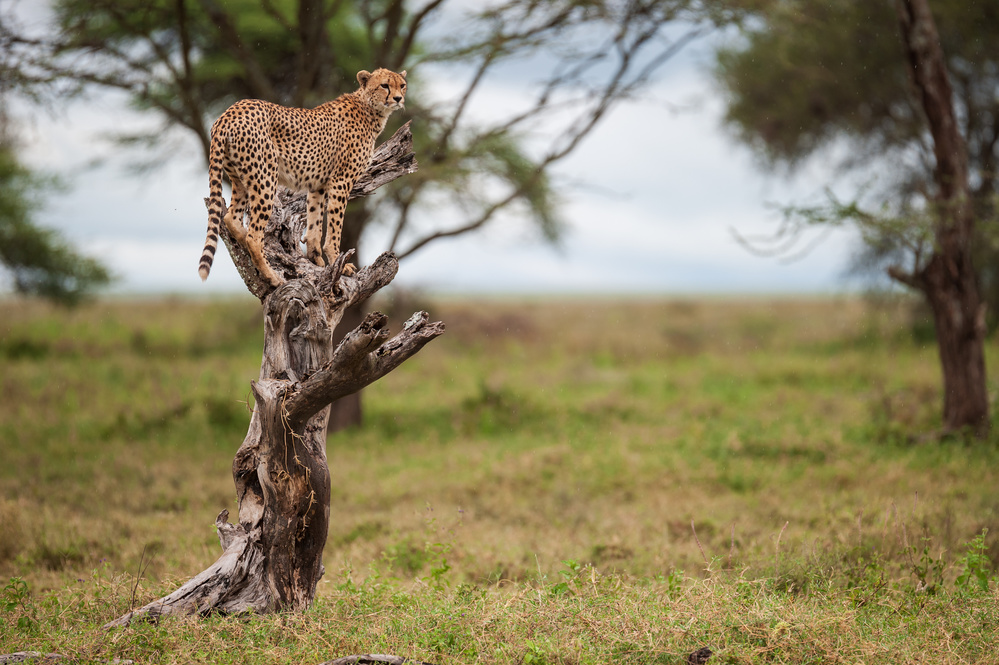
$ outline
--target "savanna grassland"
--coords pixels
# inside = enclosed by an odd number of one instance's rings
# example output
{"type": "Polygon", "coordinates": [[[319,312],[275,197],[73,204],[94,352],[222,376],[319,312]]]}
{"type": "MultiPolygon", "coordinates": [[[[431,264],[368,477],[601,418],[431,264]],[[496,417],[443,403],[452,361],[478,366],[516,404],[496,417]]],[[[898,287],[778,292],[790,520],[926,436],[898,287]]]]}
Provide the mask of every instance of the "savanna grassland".
{"type": "MultiPolygon", "coordinates": [[[[318,601],[307,614],[177,620],[107,633],[99,626],[206,568],[220,552],[212,521],[222,508],[236,509],[229,464],[248,426],[249,383],[259,370],[262,325],[256,301],[99,301],[68,312],[37,303],[0,301],[0,588],[0,651],[56,651],[89,663],[124,658],[153,663],[315,663],[352,653],[397,653],[437,663],[685,663],[689,653],[707,645],[715,663],[998,663],[999,435],[985,442],[925,436],[939,428],[941,389],[935,347],[907,303],[820,299],[433,301],[406,307],[381,303],[399,323],[418,305],[446,322],[449,332],[365,393],[366,424],[328,439],[333,484],[331,525],[318,601]]],[[[999,383],[999,344],[988,341],[991,393],[999,383]]]]}

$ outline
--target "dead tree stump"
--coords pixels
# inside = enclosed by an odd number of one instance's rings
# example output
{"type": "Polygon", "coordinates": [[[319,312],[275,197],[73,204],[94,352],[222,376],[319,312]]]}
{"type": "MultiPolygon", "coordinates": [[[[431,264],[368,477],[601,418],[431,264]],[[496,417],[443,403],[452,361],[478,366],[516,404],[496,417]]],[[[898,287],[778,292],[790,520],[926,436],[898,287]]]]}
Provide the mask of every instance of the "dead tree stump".
{"type": "MultiPolygon", "coordinates": [[[[221,235],[248,289],[262,301],[266,335],[259,379],[251,384],[255,405],[246,437],[236,453],[232,467],[238,503],[238,522],[230,524],[225,510],[215,519],[223,555],[210,567],[167,596],[128,613],[108,624],[108,628],[170,615],[249,612],[300,611],[310,607],[323,571],[322,557],[330,519],[330,477],[326,455],[325,434],[330,402],[359,390],[388,373],[445,331],[442,322],[430,322],[426,312],[414,313],[397,336],[388,340],[387,317],[373,312],[334,349],[330,339],[346,308],[369,297],[393,280],[399,266],[395,257],[387,252],[351,276],[343,273],[352,251],[341,255],[333,265],[321,268],[306,260],[301,249],[305,204],[304,195],[296,196],[286,190],[279,192],[263,248],[269,264],[288,281],[275,289],[258,275],[247,252],[232,240],[223,224],[221,235]]],[[[366,195],[387,182],[416,169],[408,123],[375,151],[370,168],[351,194],[351,198],[366,195]]]]}

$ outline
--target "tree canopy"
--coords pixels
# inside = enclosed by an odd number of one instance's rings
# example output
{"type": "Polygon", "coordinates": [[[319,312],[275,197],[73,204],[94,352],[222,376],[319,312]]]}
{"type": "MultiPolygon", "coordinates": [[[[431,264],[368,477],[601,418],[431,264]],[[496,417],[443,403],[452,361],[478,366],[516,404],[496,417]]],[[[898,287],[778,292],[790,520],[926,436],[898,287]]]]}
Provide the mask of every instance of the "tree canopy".
{"type": "MultiPolygon", "coordinates": [[[[741,141],[752,148],[775,171],[793,170],[809,159],[833,159],[840,174],[860,174],[865,181],[850,202],[830,198],[829,205],[816,208],[791,207],[781,240],[788,241],[803,229],[819,224],[857,223],[867,244],[857,262],[883,268],[889,263],[912,262],[927,257],[932,238],[927,217],[928,203],[935,194],[933,144],[908,71],[892,1],[836,0],[818,3],[801,0],[766,0],[746,23],[740,39],[718,50],[715,75],[728,100],[725,121],[741,141]]],[[[958,0],[934,0],[931,5],[946,58],[960,130],[967,146],[972,196],[979,221],[978,266],[987,290],[999,306],[999,287],[991,267],[995,251],[986,251],[993,243],[999,130],[999,4],[958,0]]]]}
{"type": "MultiPolygon", "coordinates": [[[[794,167],[802,160],[820,154],[838,140],[850,144],[842,168],[864,168],[874,158],[895,169],[894,193],[901,196],[923,194],[932,178],[932,150],[919,102],[909,78],[892,2],[841,0],[817,3],[800,0],[770,0],[742,33],[742,39],[717,51],[717,78],[728,98],[726,122],[774,168],[794,167]]],[[[995,192],[997,175],[995,165],[999,135],[999,6],[995,3],[934,0],[932,6],[955,95],[954,100],[968,148],[976,199],[995,192]]]]}
{"type": "Polygon", "coordinates": [[[100,287],[110,283],[111,276],[107,269],[96,259],[79,254],[70,244],[55,231],[37,226],[33,221],[44,189],[53,187],[53,183],[35,174],[18,160],[13,140],[9,136],[7,116],[0,111],[0,264],[10,276],[14,288],[18,293],[45,298],[63,305],[74,305],[100,287]]]}
{"type": "Polygon", "coordinates": [[[773,168],[794,168],[805,159],[821,157],[837,159],[839,169],[863,178],[853,201],[843,203],[830,194],[825,206],[790,206],[768,250],[777,254],[791,251],[811,226],[855,223],[866,244],[861,263],[883,267],[891,278],[920,292],[932,312],[944,377],[944,431],[970,428],[980,437],[989,430],[989,403],[985,379],[984,347],[986,308],[979,295],[982,283],[993,301],[999,302],[995,221],[996,162],[999,127],[999,5],[950,0],[901,0],[879,2],[840,0],[818,3],[796,0],[769,0],[746,26],[741,42],[718,51],[716,75],[729,100],[726,122],[773,168]]]}
{"type": "Polygon", "coordinates": [[[472,232],[511,212],[526,216],[550,240],[557,238],[561,227],[550,167],[571,153],[613,106],[629,98],[680,48],[707,29],[699,20],[719,2],[700,0],[559,0],[541,3],[530,0],[507,0],[475,6],[453,0],[56,0],[53,4],[57,25],[49,35],[29,35],[9,16],[0,18],[0,37],[7,50],[6,69],[26,81],[67,91],[97,88],[124,90],[135,107],[151,112],[163,122],[162,131],[124,138],[145,148],[161,147],[175,128],[194,136],[207,156],[210,124],[232,101],[251,96],[293,106],[312,106],[353,88],[355,71],[379,66],[411,72],[406,118],[412,118],[420,171],[347,215],[344,246],[354,246],[372,217],[389,226],[392,249],[404,257],[439,239],[472,232]],[[529,102],[484,116],[471,114],[488,77],[513,72],[523,77],[515,86],[529,102]],[[429,86],[431,69],[448,80],[448,94],[443,96],[429,86]]]}

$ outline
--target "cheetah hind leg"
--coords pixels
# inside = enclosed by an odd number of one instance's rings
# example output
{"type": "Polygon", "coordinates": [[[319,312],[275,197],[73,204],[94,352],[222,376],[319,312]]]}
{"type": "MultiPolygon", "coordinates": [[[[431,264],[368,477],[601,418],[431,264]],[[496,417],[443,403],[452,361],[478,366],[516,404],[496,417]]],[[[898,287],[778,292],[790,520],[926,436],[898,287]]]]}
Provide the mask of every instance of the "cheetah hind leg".
{"type": "MultiPolygon", "coordinates": [[[[284,279],[278,276],[267,262],[263,252],[263,243],[265,230],[273,209],[273,196],[267,195],[251,194],[249,204],[250,212],[244,245],[249,253],[256,268],[263,278],[271,284],[276,287],[284,283],[284,279]]],[[[261,188],[262,192],[274,192],[274,186],[271,182],[261,181],[261,188]]]]}
{"type": "Polygon", "coordinates": [[[246,237],[247,233],[243,223],[244,214],[246,209],[247,195],[246,189],[241,180],[230,176],[230,181],[232,185],[232,194],[229,208],[226,213],[223,220],[231,236],[241,245],[246,246],[246,237]]]}
{"type": "Polygon", "coordinates": [[[263,278],[273,286],[277,287],[284,283],[284,280],[278,276],[267,262],[263,252],[263,227],[256,224],[251,219],[251,226],[247,233],[246,238],[245,246],[252,260],[254,265],[263,278]]]}
{"type": "MultiPolygon", "coordinates": [[[[344,209],[335,210],[331,208],[328,210],[327,219],[327,234],[326,241],[323,247],[323,255],[327,265],[332,265],[341,254],[340,249],[344,216],[344,209]]],[[[348,275],[353,275],[357,269],[353,263],[346,263],[343,269],[343,274],[348,275]]]]}

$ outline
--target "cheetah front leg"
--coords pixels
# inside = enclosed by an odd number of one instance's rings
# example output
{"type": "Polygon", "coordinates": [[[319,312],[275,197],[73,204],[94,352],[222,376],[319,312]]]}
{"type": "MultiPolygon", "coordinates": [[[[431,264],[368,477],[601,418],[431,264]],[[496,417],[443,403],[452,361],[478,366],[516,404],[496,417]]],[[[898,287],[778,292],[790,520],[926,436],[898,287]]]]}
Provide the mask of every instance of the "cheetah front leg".
{"type": "Polygon", "coordinates": [[[307,222],[305,235],[306,245],[306,257],[317,266],[323,267],[327,264],[322,251],[323,212],[327,207],[327,195],[325,191],[309,191],[307,197],[307,222]]]}
{"type": "MultiPolygon", "coordinates": [[[[331,180],[326,189],[327,217],[327,226],[326,241],[323,247],[323,254],[327,263],[332,264],[340,254],[340,247],[346,206],[349,192],[352,186],[352,181],[345,179],[331,180]]],[[[347,264],[344,269],[344,274],[352,275],[356,267],[352,264],[347,264]]]]}

